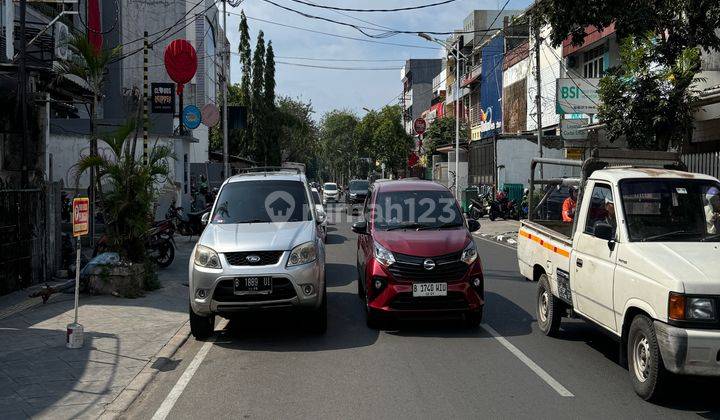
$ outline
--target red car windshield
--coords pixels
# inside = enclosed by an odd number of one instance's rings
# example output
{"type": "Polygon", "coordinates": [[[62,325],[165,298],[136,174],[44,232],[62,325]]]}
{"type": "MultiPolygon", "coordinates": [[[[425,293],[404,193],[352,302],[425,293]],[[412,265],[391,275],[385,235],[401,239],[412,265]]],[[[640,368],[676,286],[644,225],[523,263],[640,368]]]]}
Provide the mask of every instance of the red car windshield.
{"type": "Polygon", "coordinates": [[[462,215],[455,199],[449,191],[437,190],[422,190],[418,191],[402,191],[380,192],[377,196],[373,209],[373,219],[375,228],[379,230],[390,230],[402,228],[426,229],[464,226],[462,215]]]}

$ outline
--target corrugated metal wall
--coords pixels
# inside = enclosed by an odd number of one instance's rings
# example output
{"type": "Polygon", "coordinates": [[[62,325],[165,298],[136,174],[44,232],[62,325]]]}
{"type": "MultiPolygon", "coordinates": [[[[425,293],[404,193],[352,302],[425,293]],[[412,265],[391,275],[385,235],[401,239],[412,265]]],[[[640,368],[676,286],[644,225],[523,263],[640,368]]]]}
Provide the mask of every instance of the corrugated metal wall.
{"type": "Polygon", "coordinates": [[[708,152],[704,153],[685,154],[681,156],[682,161],[688,166],[688,170],[692,172],[696,172],[705,174],[720,178],[720,152],[708,152]]]}

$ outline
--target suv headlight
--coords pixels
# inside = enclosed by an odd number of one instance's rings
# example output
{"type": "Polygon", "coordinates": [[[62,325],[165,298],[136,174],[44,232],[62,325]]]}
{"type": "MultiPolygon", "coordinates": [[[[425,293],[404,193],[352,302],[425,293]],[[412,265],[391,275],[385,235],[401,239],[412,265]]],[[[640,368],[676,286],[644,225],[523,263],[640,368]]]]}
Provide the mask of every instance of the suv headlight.
{"type": "Polygon", "coordinates": [[[717,317],[715,299],[710,297],[687,296],[677,293],[670,292],[669,301],[668,317],[673,320],[702,321],[714,321],[717,317]]]}
{"type": "Polygon", "coordinates": [[[374,242],[374,256],[377,261],[382,265],[387,267],[391,264],[395,263],[395,259],[392,253],[377,242],[374,242]]]}
{"type": "Polygon", "coordinates": [[[475,243],[472,240],[465,248],[462,253],[461,260],[468,265],[472,264],[477,258],[477,252],[475,243]]]}
{"type": "Polygon", "coordinates": [[[309,263],[316,260],[317,254],[316,246],[314,242],[307,242],[294,247],[292,250],[289,258],[287,263],[287,267],[300,265],[304,264],[309,263]]]}
{"type": "Polygon", "coordinates": [[[197,245],[195,252],[194,259],[194,264],[201,267],[217,269],[222,268],[219,257],[216,251],[208,247],[201,245],[197,245]]]}

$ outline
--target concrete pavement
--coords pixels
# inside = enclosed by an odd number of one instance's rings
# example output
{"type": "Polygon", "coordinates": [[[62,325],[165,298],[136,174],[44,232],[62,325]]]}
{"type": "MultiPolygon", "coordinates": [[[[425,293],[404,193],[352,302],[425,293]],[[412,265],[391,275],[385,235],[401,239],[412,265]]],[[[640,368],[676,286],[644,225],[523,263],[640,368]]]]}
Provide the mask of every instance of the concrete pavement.
{"type": "Polygon", "coordinates": [[[355,237],[341,217],[329,229],[327,253],[329,324],[327,333],[321,337],[305,334],[297,318],[286,315],[254,316],[220,325],[211,344],[189,339],[174,359],[181,360],[176,368],[158,374],[154,382],[123,417],[128,418],[151,418],[171,393],[177,398],[168,411],[168,418],[276,418],[299,417],[328,418],[581,418],[720,417],[716,394],[718,379],[680,378],[672,396],[662,405],[647,404],[634,394],[627,372],[618,362],[618,344],[599,331],[578,320],[564,320],[560,339],[551,339],[538,332],[535,317],[535,285],[520,277],[514,250],[482,238],[476,240],[485,269],[487,302],[485,312],[486,329],[470,330],[453,321],[424,321],[395,323],[380,331],[366,328],[363,309],[356,294],[355,237]],[[573,396],[560,392],[553,380],[573,396]]]}
{"type": "MultiPolygon", "coordinates": [[[[55,419],[68,418],[96,418],[105,412],[108,405],[116,401],[116,406],[124,402],[116,400],[147,366],[161,367],[163,360],[158,361],[155,356],[181,329],[187,321],[187,263],[194,241],[178,237],[178,248],[173,266],[159,272],[162,288],[137,299],[126,299],[109,296],[80,296],[79,321],[85,328],[85,343],[83,349],[66,349],[65,344],[65,326],[73,320],[73,293],[54,295],[45,306],[30,300],[13,305],[15,313],[0,319],[0,418],[46,417],[55,419]]],[[[10,303],[12,296],[3,300],[10,303]]]]}

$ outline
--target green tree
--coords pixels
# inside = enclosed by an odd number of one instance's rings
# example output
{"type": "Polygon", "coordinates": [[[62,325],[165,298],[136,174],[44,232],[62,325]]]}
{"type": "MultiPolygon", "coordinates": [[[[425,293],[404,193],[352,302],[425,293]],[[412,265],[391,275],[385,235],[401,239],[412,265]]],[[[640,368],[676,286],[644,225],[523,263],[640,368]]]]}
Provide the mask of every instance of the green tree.
{"type": "Polygon", "coordinates": [[[265,137],[267,121],[265,117],[266,111],[264,89],[265,48],[264,35],[261,30],[258,35],[257,42],[253,57],[252,81],[251,88],[251,95],[248,119],[248,130],[250,137],[249,146],[250,154],[255,161],[265,165],[267,162],[267,153],[265,137]]]}
{"type": "Polygon", "coordinates": [[[239,49],[241,68],[242,73],[240,86],[240,100],[239,105],[249,106],[252,71],[252,66],[250,40],[249,31],[246,17],[243,10],[241,12],[241,19],[239,27],[240,36],[239,49]]]}
{"type": "Polygon", "coordinates": [[[312,117],[314,111],[311,103],[289,97],[281,97],[277,98],[277,123],[279,127],[279,142],[282,153],[282,160],[305,163],[308,166],[312,165],[318,151],[318,129],[316,124],[312,117]]]}
{"type": "Polygon", "coordinates": [[[648,149],[665,149],[688,137],[693,117],[693,107],[688,103],[694,78],[687,76],[697,74],[700,70],[700,61],[696,59],[699,49],[720,51],[720,3],[716,0],[592,0],[581,2],[570,0],[547,0],[537,3],[533,18],[549,23],[552,30],[550,36],[551,42],[557,46],[570,35],[575,45],[580,45],[585,37],[585,28],[589,26],[601,30],[613,24],[624,48],[623,59],[643,56],[646,60],[643,64],[631,63],[609,74],[615,80],[603,81],[600,96],[604,108],[602,112],[607,121],[612,139],[624,135],[631,138],[637,134],[632,131],[641,128],[650,130],[643,133],[647,140],[639,143],[633,139],[633,146],[648,149]],[[659,92],[666,92],[653,99],[668,102],[658,107],[658,103],[651,103],[649,109],[635,106],[627,110],[622,109],[628,105],[627,98],[632,98],[639,94],[655,95],[659,92]],[[662,113],[668,109],[679,110],[669,113],[662,113]],[[620,116],[628,122],[623,123],[619,120],[620,116]],[[647,123],[654,118],[654,124],[647,123]]]}
{"type": "Polygon", "coordinates": [[[406,169],[408,156],[413,146],[413,138],[405,132],[405,130],[401,123],[401,116],[402,114],[400,105],[384,106],[378,113],[377,119],[378,123],[374,131],[371,147],[371,152],[375,160],[386,163],[386,169],[395,173],[402,169],[406,169]]]}
{"type": "Polygon", "coordinates": [[[320,156],[323,164],[322,171],[325,178],[341,182],[345,180],[347,175],[353,170],[354,164],[359,156],[356,149],[355,144],[354,133],[359,121],[358,117],[350,111],[346,110],[333,110],[326,113],[322,118],[320,124],[319,140],[320,148],[320,156]]]}
{"type": "MultiPolygon", "coordinates": [[[[436,149],[443,145],[455,143],[455,126],[456,122],[454,117],[443,117],[434,120],[430,125],[423,137],[423,146],[426,155],[430,156],[435,153],[436,149]]],[[[468,141],[468,133],[469,129],[465,123],[461,122],[459,137],[461,143],[468,141]]]]}
{"type": "Polygon", "coordinates": [[[264,73],[264,113],[265,129],[266,159],[269,165],[279,165],[281,160],[281,150],[279,142],[278,118],[275,100],[275,89],[276,85],[275,78],[275,68],[274,53],[272,45],[272,41],[269,41],[266,51],[264,73]]]}

